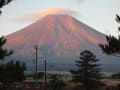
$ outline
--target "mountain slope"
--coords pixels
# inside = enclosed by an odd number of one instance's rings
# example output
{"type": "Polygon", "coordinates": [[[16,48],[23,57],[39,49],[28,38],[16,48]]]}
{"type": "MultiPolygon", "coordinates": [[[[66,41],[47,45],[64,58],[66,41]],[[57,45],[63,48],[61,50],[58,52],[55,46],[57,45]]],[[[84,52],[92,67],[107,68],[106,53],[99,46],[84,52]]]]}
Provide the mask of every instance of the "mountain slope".
{"type": "MultiPolygon", "coordinates": [[[[24,48],[32,48],[36,43],[41,49],[41,47],[46,48],[53,49],[47,51],[52,52],[52,50],[54,54],[59,55],[64,54],[69,55],[70,51],[69,50],[71,50],[71,51],[80,48],[87,48],[93,46],[91,45],[96,45],[101,42],[105,42],[104,35],[96,31],[84,24],[78,21],[72,17],[67,15],[50,15],[45,17],[43,19],[39,20],[33,24],[19,31],[12,34],[7,37],[8,41],[7,42],[7,46],[8,44],[10,48],[14,47],[15,48],[16,46],[16,49],[20,48],[21,50],[20,49],[21,53],[23,51],[23,53],[25,49],[24,48]],[[23,49],[22,51],[22,47],[23,49]],[[68,53],[67,51],[68,50],[68,53]]],[[[19,54],[19,51],[18,52],[19,54]]]]}
{"type": "Polygon", "coordinates": [[[98,55],[96,56],[100,56],[103,54],[98,46],[99,43],[105,43],[105,35],[101,33],[98,32],[92,28],[88,26],[77,20],[71,16],[67,15],[49,15],[28,26],[12,34],[7,36],[7,40],[6,47],[10,47],[9,48],[14,50],[15,53],[14,54],[11,58],[16,58],[22,60],[26,62],[28,66],[32,65],[32,59],[36,58],[35,57],[35,51],[33,47],[37,44],[39,48],[39,57],[41,56],[46,58],[47,59],[49,63],[53,62],[56,64],[62,63],[63,64],[73,64],[79,55],[80,51],[85,50],[83,49],[88,49],[98,55]]]}

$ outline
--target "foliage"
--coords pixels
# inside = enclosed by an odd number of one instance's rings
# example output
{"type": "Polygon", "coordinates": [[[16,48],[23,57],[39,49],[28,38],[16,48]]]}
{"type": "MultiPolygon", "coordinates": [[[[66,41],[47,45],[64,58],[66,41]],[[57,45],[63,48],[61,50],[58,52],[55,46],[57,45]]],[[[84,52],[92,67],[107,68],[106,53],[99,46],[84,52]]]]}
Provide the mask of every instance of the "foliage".
{"type": "Polygon", "coordinates": [[[116,90],[120,90],[120,84],[119,83],[116,87],[116,90]]]}
{"type": "Polygon", "coordinates": [[[112,74],[111,77],[113,79],[120,79],[120,73],[115,73],[117,74],[112,74]]]}
{"type": "MultiPolygon", "coordinates": [[[[44,72],[38,72],[37,75],[37,79],[43,79],[44,75],[44,72]]],[[[34,73],[33,78],[36,79],[36,73],[34,73]]]]}
{"type": "Polygon", "coordinates": [[[25,76],[24,77],[24,72],[26,69],[26,67],[24,63],[20,63],[19,61],[11,61],[6,64],[0,64],[0,82],[6,83],[10,83],[16,81],[20,81],[24,80],[25,76]]]}
{"type": "MultiPolygon", "coordinates": [[[[0,8],[1,8],[11,2],[13,0],[0,0],[0,8]]],[[[0,9],[0,15],[2,13],[0,9]]]]}
{"type": "MultiPolygon", "coordinates": [[[[113,55],[118,56],[120,55],[120,36],[118,33],[118,37],[116,37],[112,35],[107,35],[106,37],[107,43],[105,44],[99,44],[99,46],[102,50],[103,52],[109,55],[113,55]]],[[[116,16],[116,19],[117,23],[120,23],[120,18],[117,14],[116,16]]],[[[119,33],[120,31],[120,27],[118,27],[119,33]]]]}
{"type": "Polygon", "coordinates": [[[84,90],[93,90],[101,86],[102,84],[100,81],[101,74],[100,71],[100,67],[99,69],[100,64],[95,63],[99,61],[99,59],[96,59],[96,57],[93,53],[88,50],[84,50],[84,51],[80,53],[79,61],[78,59],[76,62],[76,66],[79,68],[76,70],[71,70],[71,72],[73,76],[73,81],[78,83],[80,87],[81,86],[83,89],[84,90]]]}
{"type": "Polygon", "coordinates": [[[65,82],[64,84],[63,80],[57,79],[59,78],[55,75],[54,74],[51,78],[51,80],[49,82],[48,86],[49,90],[62,90],[65,86],[65,82]]]}
{"type": "Polygon", "coordinates": [[[14,51],[8,51],[7,49],[3,49],[3,45],[6,43],[6,39],[2,36],[1,38],[0,36],[0,59],[3,59],[7,56],[11,55],[13,52],[14,51]]]}

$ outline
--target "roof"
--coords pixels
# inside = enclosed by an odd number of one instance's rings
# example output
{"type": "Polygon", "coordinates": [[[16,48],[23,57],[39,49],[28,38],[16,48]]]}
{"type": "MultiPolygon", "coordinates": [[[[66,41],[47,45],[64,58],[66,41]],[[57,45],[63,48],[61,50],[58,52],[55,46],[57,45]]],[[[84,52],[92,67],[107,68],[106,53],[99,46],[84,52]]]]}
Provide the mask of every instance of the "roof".
{"type": "Polygon", "coordinates": [[[43,80],[25,80],[21,82],[24,83],[37,83],[35,82],[39,83],[43,83],[45,81],[43,80]]]}

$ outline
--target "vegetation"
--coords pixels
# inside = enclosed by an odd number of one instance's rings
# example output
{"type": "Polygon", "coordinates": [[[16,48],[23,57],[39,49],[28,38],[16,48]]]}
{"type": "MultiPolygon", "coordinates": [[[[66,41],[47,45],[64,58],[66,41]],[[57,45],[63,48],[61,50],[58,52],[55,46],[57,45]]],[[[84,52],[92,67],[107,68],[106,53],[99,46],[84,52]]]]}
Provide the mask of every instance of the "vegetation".
{"type": "Polygon", "coordinates": [[[120,73],[115,73],[117,74],[112,74],[111,77],[113,79],[120,79],[120,73]]]}
{"type": "MultiPolygon", "coordinates": [[[[4,36],[3,36],[1,37],[0,38],[0,61],[2,58],[2,60],[7,56],[11,55],[13,52],[14,51],[9,51],[9,53],[7,49],[3,49],[3,46],[6,42],[6,40],[4,36]]],[[[4,6],[11,2],[13,0],[0,0],[0,9],[4,6]]],[[[2,13],[1,9],[0,11],[0,15],[2,13]]]]}
{"type": "Polygon", "coordinates": [[[73,75],[73,79],[72,81],[76,82],[80,85],[78,86],[81,87],[81,90],[97,90],[102,84],[100,81],[100,79],[101,75],[99,66],[101,66],[95,62],[97,62],[100,60],[95,58],[97,57],[93,54],[93,53],[88,50],[86,50],[80,53],[79,61],[78,59],[76,62],[76,66],[79,68],[76,70],[71,70],[71,72],[73,75]]]}
{"type": "Polygon", "coordinates": [[[3,82],[4,84],[9,83],[16,81],[18,82],[24,80],[25,79],[24,72],[26,69],[26,67],[24,63],[20,63],[19,61],[11,61],[6,64],[0,64],[0,82],[3,82]]]}
{"type": "MultiPolygon", "coordinates": [[[[11,2],[13,0],[0,0],[0,8],[1,8],[11,2]]],[[[0,15],[2,13],[1,9],[0,11],[0,15]]]]}
{"type": "MultiPolygon", "coordinates": [[[[116,37],[112,35],[107,35],[106,38],[107,43],[105,44],[99,44],[99,46],[104,53],[108,55],[112,55],[115,56],[120,57],[120,35],[118,32],[118,36],[116,37]]],[[[114,79],[119,79],[120,77],[120,73],[116,73],[118,74],[113,74],[112,77],[114,79]]],[[[120,24],[120,16],[118,15],[117,14],[115,19],[118,24],[120,24]]],[[[119,85],[116,87],[114,88],[118,88],[114,90],[120,90],[120,85],[119,85]]],[[[118,31],[119,33],[120,31],[120,27],[118,27],[118,31]]],[[[107,87],[109,88],[111,87],[107,87]]],[[[107,89],[109,90],[111,89],[107,89]]]]}
{"type": "Polygon", "coordinates": [[[3,49],[3,45],[6,43],[6,39],[2,36],[1,38],[0,36],[0,60],[2,60],[7,56],[11,55],[13,52],[14,51],[8,51],[7,49],[3,49]]]}
{"type": "Polygon", "coordinates": [[[57,79],[59,78],[55,75],[54,74],[51,78],[51,80],[49,82],[48,86],[48,90],[63,90],[64,86],[65,88],[65,82],[64,84],[63,80],[57,79]]]}
{"type": "MultiPolygon", "coordinates": [[[[38,72],[37,75],[37,79],[43,79],[44,77],[44,72],[38,72]]],[[[36,79],[36,73],[34,73],[33,78],[36,79]]]]}
{"type": "MultiPolygon", "coordinates": [[[[120,56],[120,36],[118,33],[118,37],[116,37],[112,35],[107,35],[106,37],[107,43],[105,44],[99,44],[99,46],[102,50],[103,52],[109,55],[120,56]]],[[[117,23],[120,23],[120,16],[116,15],[116,19],[117,23]]],[[[119,33],[120,31],[120,27],[118,27],[119,33]]]]}

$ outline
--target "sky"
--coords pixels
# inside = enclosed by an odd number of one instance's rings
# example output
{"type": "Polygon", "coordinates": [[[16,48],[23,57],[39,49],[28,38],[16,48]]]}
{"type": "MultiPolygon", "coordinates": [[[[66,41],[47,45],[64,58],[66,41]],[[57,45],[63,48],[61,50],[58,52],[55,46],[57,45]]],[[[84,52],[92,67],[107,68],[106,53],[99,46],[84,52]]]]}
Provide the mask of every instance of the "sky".
{"type": "Polygon", "coordinates": [[[120,0],[14,0],[9,4],[7,5],[2,8],[3,13],[2,14],[0,17],[0,35],[7,35],[17,31],[25,27],[34,22],[38,19],[40,18],[40,17],[36,15],[35,17],[26,19],[22,17],[29,17],[30,15],[34,15],[34,13],[40,12],[47,9],[54,8],[62,8],[69,11],[69,12],[73,13],[74,16],[79,20],[95,29],[100,32],[107,34],[117,35],[117,28],[119,24],[116,23],[115,19],[115,15],[120,13],[120,0]]]}

